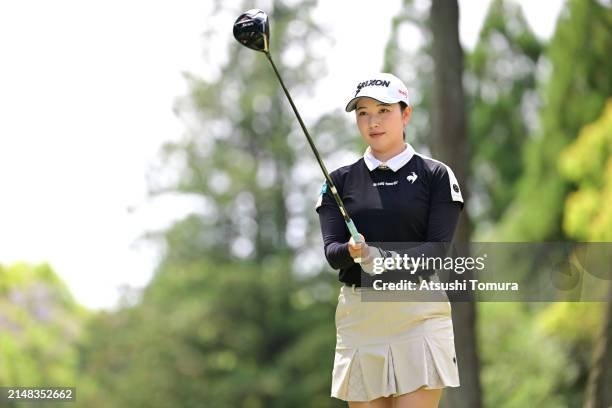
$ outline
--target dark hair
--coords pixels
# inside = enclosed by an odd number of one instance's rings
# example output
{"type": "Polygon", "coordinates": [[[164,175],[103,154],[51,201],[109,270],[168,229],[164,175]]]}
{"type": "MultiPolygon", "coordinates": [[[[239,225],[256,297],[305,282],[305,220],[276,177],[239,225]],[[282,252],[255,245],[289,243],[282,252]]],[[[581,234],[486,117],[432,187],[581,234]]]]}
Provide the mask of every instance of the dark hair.
{"type": "MultiPolygon", "coordinates": [[[[405,102],[401,101],[399,102],[400,106],[400,111],[402,116],[408,105],[405,102]]],[[[403,136],[404,142],[406,139],[405,130],[404,132],[403,130],[403,136]]]]}

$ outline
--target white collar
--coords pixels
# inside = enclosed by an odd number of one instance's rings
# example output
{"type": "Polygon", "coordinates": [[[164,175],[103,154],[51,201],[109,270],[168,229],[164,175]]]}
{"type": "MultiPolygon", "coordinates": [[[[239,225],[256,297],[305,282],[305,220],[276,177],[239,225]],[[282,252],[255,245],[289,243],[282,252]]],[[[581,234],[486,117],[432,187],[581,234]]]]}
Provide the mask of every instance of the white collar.
{"type": "Polygon", "coordinates": [[[366,150],[363,157],[367,167],[371,171],[383,164],[395,172],[409,162],[415,152],[411,145],[407,143],[405,143],[406,148],[401,152],[395,156],[385,162],[383,162],[374,157],[369,146],[366,150]]]}

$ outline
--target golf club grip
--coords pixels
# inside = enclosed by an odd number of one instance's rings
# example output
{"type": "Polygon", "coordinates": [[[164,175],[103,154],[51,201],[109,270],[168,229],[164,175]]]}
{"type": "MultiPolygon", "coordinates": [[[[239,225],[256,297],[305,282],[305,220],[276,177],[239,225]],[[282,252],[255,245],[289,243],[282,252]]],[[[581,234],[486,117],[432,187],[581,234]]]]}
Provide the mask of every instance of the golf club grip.
{"type": "Polygon", "coordinates": [[[356,227],[350,217],[327,170],[320,156],[316,147],[313,142],[291,97],[268,51],[263,52],[271,64],[275,73],[294,112],[312,150],[321,169],[330,188],[332,194],[338,206],[350,233],[355,243],[361,243],[362,241],[356,227]]]}
{"type": "Polygon", "coordinates": [[[349,219],[346,223],[348,229],[355,243],[360,243],[362,242],[356,227],[353,222],[350,218],[349,219]]]}
{"type": "MultiPolygon", "coordinates": [[[[347,227],[355,243],[362,243],[362,241],[358,232],[352,220],[352,219],[349,218],[346,222],[347,227]]],[[[362,257],[357,257],[359,258],[354,258],[354,262],[360,264],[362,261],[362,257]]]]}

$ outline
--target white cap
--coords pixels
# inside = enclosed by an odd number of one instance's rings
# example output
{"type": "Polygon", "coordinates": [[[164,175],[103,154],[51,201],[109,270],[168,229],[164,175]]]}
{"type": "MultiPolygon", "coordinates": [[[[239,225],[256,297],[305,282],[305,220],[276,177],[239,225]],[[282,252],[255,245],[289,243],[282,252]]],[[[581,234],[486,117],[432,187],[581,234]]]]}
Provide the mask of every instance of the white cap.
{"type": "Polygon", "coordinates": [[[384,103],[392,103],[403,102],[410,106],[407,88],[401,80],[392,74],[386,73],[379,73],[366,80],[358,82],[354,93],[346,107],[346,112],[350,112],[355,109],[357,100],[361,97],[369,97],[384,103]]]}

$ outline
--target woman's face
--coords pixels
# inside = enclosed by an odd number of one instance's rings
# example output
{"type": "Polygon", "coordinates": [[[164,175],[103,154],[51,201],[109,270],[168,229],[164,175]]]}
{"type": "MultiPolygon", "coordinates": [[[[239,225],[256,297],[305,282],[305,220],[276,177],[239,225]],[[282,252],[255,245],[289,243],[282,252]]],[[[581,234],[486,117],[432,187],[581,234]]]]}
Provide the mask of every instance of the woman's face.
{"type": "Polygon", "coordinates": [[[400,103],[386,104],[368,97],[361,97],[356,104],[356,119],[359,130],[363,139],[371,148],[374,152],[384,153],[394,150],[404,145],[403,134],[404,128],[410,119],[412,109],[409,105],[402,114],[400,103]]]}

